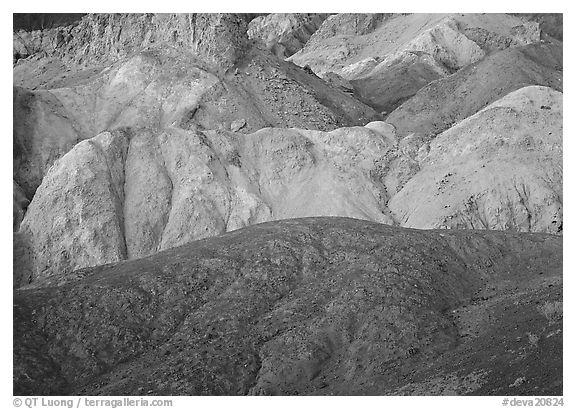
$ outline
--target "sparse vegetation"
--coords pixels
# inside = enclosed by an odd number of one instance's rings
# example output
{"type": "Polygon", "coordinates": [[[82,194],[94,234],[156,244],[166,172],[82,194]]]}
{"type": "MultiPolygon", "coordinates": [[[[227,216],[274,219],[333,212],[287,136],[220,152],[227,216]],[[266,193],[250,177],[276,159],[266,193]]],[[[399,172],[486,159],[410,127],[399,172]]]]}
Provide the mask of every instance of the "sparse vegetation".
{"type": "Polygon", "coordinates": [[[530,333],[527,333],[529,343],[532,347],[536,347],[540,338],[538,335],[533,334],[529,332],[530,333]]]}
{"type": "Polygon", "coordinates": [[[563,320],[563,301],[555,301],[553,302],[547,302],[537,308],[539,312],[546,317],[546,318],[551,324],[563,320]]]}

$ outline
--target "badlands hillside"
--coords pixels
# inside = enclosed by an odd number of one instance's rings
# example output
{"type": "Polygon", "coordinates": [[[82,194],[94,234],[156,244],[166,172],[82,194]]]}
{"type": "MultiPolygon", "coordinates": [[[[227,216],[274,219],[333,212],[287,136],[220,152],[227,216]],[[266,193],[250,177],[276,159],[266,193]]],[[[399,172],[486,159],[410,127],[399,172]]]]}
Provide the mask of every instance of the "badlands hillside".
{"type": "Polygon", "coordinates": [[[14,394],[23,395],[169,395],[438,394],[562,395],[563,68],[562,15],[542,14],[253,14],[14,14],[13,81],[14,394]]]}

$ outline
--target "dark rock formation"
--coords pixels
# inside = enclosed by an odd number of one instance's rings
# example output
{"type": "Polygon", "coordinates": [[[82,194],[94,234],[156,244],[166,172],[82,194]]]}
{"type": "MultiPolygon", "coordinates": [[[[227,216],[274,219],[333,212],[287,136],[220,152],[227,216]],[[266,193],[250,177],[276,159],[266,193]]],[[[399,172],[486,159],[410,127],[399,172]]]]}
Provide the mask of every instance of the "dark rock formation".
{"type": "Polygon", "coordinates": [[[140,260],[81,270],[72,275],[54,276],[33,288],[16,291],[14,298],[14,395],[90,394],[99,395],[392,394],[519,394],[524,388],[512,386],[519,377],[545,395],[561,394],[561,293],[562,239],[556,236],[499,232],[417,231],[350,219],[321,218],[287,220],[262,224],[159,253],[140,260]],[[555,315],[541,314],[538,305],[558,301],[555,315]]]}

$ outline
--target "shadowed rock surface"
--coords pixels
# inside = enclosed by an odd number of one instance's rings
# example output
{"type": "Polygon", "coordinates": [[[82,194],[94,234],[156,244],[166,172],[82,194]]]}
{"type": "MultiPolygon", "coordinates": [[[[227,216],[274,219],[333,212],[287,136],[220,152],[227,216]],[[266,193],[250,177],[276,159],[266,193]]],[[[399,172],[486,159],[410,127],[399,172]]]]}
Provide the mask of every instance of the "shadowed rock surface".
{"type": "Polygon", "coordinates": [[[407,99],[411,97],[421,88],[433,81],[446,76],[450,73],[445,67],[439,64],[427,53],[415,52],[403,52],[387,58],[376,66],[366,75],[349,81],[359,99],[383,114],[391,112],[407,99]]]}
{"type": "Polygon", "coordinates": [[[561,351],[562,347],[561,298],[562,238],[552,235],[462,231],[420,231],[343,218],[309,218],[265,223],[165,251],[144,259],[81,270],[37,282],[35,288],[17,290],[14,296],[14,394],[24,395],[85,394],[91,395],[304,394],[519,394],[522,389],[512,386],[519,377],[544,396],[562,394],[561,351]],[[537,303],[559,301],[560,312],[553,316],[541,313],[537,303]]]}
{"type": "Polygon", "coordinates": [[[322,23],[329,15],[317,13],[273,13],[263,16],[257,17],[250,21],[248,29],[248,37],[251,39],[259,39],[265,44],[266,48],[273,52],[277,56],[281,58],[285,58],[290,56],[301,49],[307,42],[312,34],[319,28],[322,23]]]}

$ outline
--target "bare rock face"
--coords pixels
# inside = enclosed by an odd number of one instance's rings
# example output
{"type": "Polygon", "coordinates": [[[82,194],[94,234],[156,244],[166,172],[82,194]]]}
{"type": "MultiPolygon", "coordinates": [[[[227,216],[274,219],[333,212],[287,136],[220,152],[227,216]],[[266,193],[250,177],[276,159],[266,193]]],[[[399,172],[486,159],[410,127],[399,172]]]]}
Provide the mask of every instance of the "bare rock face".
{"type": "Polygon", "coordinates": [[[250,21],[247,34],[250,39],[256,39],[262,41],[268,49],[281,58],[289,57],[301,49],[328,16],[328,14],[292,13],[272,13],[267,15],[257,17],[250,21]]]}
{"type": "Polygon", "coordinates": [[[544,395],[562,394],[562,339],[561,306],[562,238],[544,234],[516,234],[508,232],[420,231],[343,218],[310,218],[277,221],[250,227],[155,254],[148,258],[77,271],[74,275],[56,275],[41,288],[19,290],[14,293],[14,393],[18,395],[282,395],[498,394],[524,394],[536,386],[544,395]],[[547,302],[561,305],[550,321],[537,307],[547,302]],[[508,387],[523,376],[529,389],[508,387]],[[527,334],[541,340],[534,345],[527,334]]]}
{"type": "Polygon", "coordinates": [[[21,56],[42,53],[49,57],[55,57],[72,66],[100,66],[114,62],[155,43],[162,43],[184,47],[210,63],[224,70],[233,65],[240,58],[247,47],[247,22],[242,16],[231,14],[87,14],[77,24],[39,31],[17,31],[14,36],[14,50],[21,56]]]}
{"type": "Polygon", "coordinates": [[[401,167],[384,184],[381,179],[388,162],[406,156],[400,152],[393,127],[383,122],[373,122],[364,127],[343,128],[328,132],[296,129],[265,128],[249,135],[220,131],[185,130],[175,127],[154,132],[147,129],[102,134],[80,143],[53,165],[39,187],[19,231],[33,243],[35,278],[123,259],[144,257],[155,252],[265,221],[308,216],[343,216],[394,224],[386,205],[391,196],[387,192],[387,185],[398,186],[389,180],[404,174],[401,167]]]}
{"type": "Polygon", "coordinates": [[[562,233],[562,106],[562,93],[546,87],[530,86],[511,93],[439,135],[430,143],[429,152],[421,164],[421,169],[388,204],[402,226],[421,228],[455,228],[494,229],[562,233]]]}
{"type": "Polygon", "coordinates": [[[57,271],[70,272],[78,268],[99,265],[124,259],[126,254],[123,232],[124,164],[128,142],[125,136],[117,133],[104,133],[77,145],[66,155],[55,163],[44,179],[29,207],[20,229],[20,233],[29,244],[33,254],[33,280],[57,271]]]}
{"type": "Polygon", "coordinates": [[[184,129],[199,127],[203,129],[230,129],[233,124],[243,124],[238,128],[243,132],[251,132],[266,126],[296,127],[325,130],[333,129],[339,126],[364,124],[378,116],[375,111],[343,92],[331,87],[318,78],[261,50],[252,50],[240,66],[227,74],[218,74],[209,70],[203,61],[176,48],[167,47],[162,49],[153,48],[136,54],[109,67],[84,71],[61,71],[56,78],[52,77],[44,90],[29,91],[16,87],[14,93],[14,179],[31,198],[48,169],[54,161],[68,151],[78,142],[108,130],[131,128],[146,128],[155,129],[175,126],[184,129]]]}
{"type": "Polygon", "coordinates": [[[33,93],[21,88],[15,87],[13,99],[13,179],[22,189],[26,197],[31,198],[42,179],[54,161],[70,150],[81,138],[81,132],[75,120],[68,115],[62,102],[54,94],[47,92],[39,92],[33,93]]]}
{"type": "MultiPolygon", "coordinates": [[[[25,217],[23,226],[32,232],[36,248],[47,261],[36,264],[36,275],[57,274],[60,264],[60,247],[50,248],[55,230],[51,227],[69,205],[47,208],[45,201],[70,202],[69,190],[82,192],[87,198],[100,197],[116,204],[117,213],[95,213],[90,223],[85,215],[82,227],[68,234],[79,241],[98,235],[101,215],[119,228],[120,235],[111,257],[135,258],[268,220],[316,216],[342,216],[419,228],[475,228],[562,233],[562,94],[546,87],[526,87],[493,104],[432,140],[425,135],[413,134],[398,141],[393,125],[383,122],[373,122],[364,127],[341,128],[328,132],[297,129],[265,128],[251,134],[171,127],[160,130],[132,130],[125,160],[112,157],[107,161],[116,164],[115,179],[125,181],[113,201],[100,194],[101,185],[85,186],[84,178],[71,182],[63,178],[64,188],[47,175],[29,209],[43,209],[25,217]]],[[[69,168],[90,169],[92,158],[75,154],[65,156],[69,168]]],[[[80,257],[68,256],[75,268],[91,266],[81,252],[80,257]]]]}
{"type": "Polygon", "coordinates": [[[549,43],[539,43],[520,47],[512,48],[490,54],[486,58],[459,71],[452,75],[433,82],[419,90],[416,94],[391,113],[386,120],[395,126],[401,138],[413,132],[433,137],[456,123],[474,114],[491,103],[513,91],[528,85],[540,85],[563,91],[563,57],[562,46],[549,43]]]}
{"type": "Polygon", "coordinates": [[[431,82],[448,75],[449,71],[427,53],[409,51],[391,55],[375,65],[362,75],[356,76],[350,83],[359,99],[368,105],[373,107],[384,115],[391,112],[402,103],[411,97],[420,89],[431,82]]]}
{"type": "Polygon", "coordinates": [[[392,16],[391,14],[375,13],[349,13],[345,14],[337,14],[329,16],[322,24],[319,29],[315,32],[309,42],[308,46],[313,47],[325,40],[333,37],[342,35],[351,36],[359,36],[368,34],[374,31],[384,21],[392,16]]]}
{"type": "Polygon", "coordinates": [[[489,52],[540,41],[540,30],[537,23],[502,14],[422,14],[400,15],[368,15],[363,18],[353,14],[341,14],[327,19],[302,50],[292,56],[290,60],[301,66],[309,66],[314,72],[323,77],[335,73],[350,81],[359,99],[381,112],[389,113],[424,86],[433,81],[444,77],[480,60],[489,52]],[[356,28],[358,24],[365,29],[350,29],[350,25],[356,28]],[[359,24],[366,19],[372,24],[359,24]]]}
{"type": "Polygon", "coordinates": [[[532,22],[528,22],[516,17],[500,14],[437,14],[379,15],[375,14],[367,15],[343,14],[329,17],[312,37],[305,47],[289,59],[302,66],[309,65],[317,74],[322,75],[327,72],[342,74],[346,67],[368,59],[383,59],[395,53],[413,51],[427,53],[448,69],[453,71],[482,58],[485,54],[481,46],[465,35],[467,30],[480,29],[486,32],[511,39],[509,45],[521,45],[540,41],[538,27],[532,22]],[[358,25],[365,28],[359,29],[349,29],[358,25]],[[360,25],[359,21],[370,21],[360,25]]]}
{"type": "Polygon", "coordinates": [[[563,199],[562,50],[561,15],[451,14],[112,14],[15,16],[13,43],[13,235],[14,395],[535,395],[562,395],[562,261],[563,199]]]}
{"type": "Polygon", "coordinates": [[[550,38],[555,39],[561,41],[563,40],[563,13],[513,13],[513,15],[523,18],[529,21],[533,21],[538,23],[541,28],[542,33],[550,38]]]}

